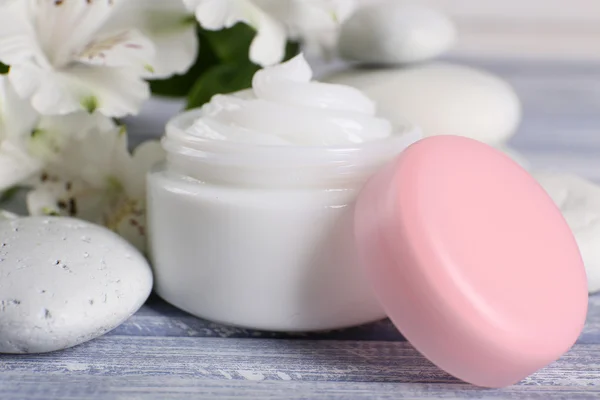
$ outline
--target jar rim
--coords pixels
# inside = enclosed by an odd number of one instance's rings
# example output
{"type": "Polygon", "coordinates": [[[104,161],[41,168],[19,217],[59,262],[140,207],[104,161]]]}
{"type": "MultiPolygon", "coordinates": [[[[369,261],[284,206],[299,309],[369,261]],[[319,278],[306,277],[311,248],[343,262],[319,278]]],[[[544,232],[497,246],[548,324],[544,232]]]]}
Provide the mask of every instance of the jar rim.
{"type": "Polygon", "coordinates": [[[300,166],[341,163],[360,164],[369,159],[391,158],[423,137],[420,128],[407,122],[403,124],[395,126],[395,133],[386,138],[361,143],[330,146],[296,146],[270,145],[246,143],[196,137],[185,132],[203,113],[202,109],[198,108],[181,113],[170,120],[166,126],[166,133],[162,141],[163,148],[170,154],[185,156],[188,160],[196,158],[200,161],[210,158],[212,163],[231,165],[242,165],[253,164],[285,166],[300,166]]]}

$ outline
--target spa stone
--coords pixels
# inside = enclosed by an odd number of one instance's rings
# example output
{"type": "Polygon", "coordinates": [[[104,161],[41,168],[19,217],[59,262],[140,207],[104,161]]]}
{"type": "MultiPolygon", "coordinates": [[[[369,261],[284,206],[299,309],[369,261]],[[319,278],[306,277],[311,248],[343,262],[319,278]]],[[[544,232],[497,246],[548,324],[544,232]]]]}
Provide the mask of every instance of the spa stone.
{"type": "Polygon", "coordinates": [[[369,64],[400,65],[426,61],[441,55],[451,48],[457,39],[456,27],[449,18],[437,10],[414,4],[404,4],[398,1],[389,1],[359,9],[342,27],[339,42],[339,53],[345,59],[369,64]]]}
{"type": "Polygon", "coordinates": [[[379,115],[401,125],[407,120],[422,127],[425,136],[444,135],[456,135],[469,137],[493,145],[503,144],[514,135],[521,119],[521,104],[515,92],[508,83],[492,74],[475,68],[446,63],[437,62],[426,65],[406,68],[382,69],[351,69],[329,76],[325,81],[351,86],[360,90],[377,103],[379,115]]]}
{"type": "Polygon", "coordinates": [[[0,222],[0,353],[13,353],[17,354],[42,353],[68,348],[98,337],[120,325],[141,307],[152,289],[152,273],[146,260],[134,247],[107,229],[85,222],[68,218],[32,217],[0,222]]]}

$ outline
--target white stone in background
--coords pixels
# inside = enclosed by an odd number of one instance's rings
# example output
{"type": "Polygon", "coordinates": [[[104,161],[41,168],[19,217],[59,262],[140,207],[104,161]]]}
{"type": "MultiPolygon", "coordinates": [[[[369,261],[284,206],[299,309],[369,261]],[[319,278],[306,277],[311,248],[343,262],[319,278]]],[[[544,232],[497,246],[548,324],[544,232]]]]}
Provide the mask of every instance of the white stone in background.
{"type": "Polygon", "coordinates": [[[558,205],[574,234],[580,249],[586,269],[588,281],[588,288],[590,293],[600,291],[600,187],[584,179],[574,175],[548,172],[538,172],[533,175],[558,205]]]}
{"type": "Polygon", "coordinates": [[[0,222],[0,353],[39,353],[59,350],[74,346],[100,336],[121,324],[141,307],[149,295],[152,285],[152,273],[146,260],[137,250],[115,234],[101,227],[77,220],[66,218],[33,217],[0,222]]]}
{"type": "Polygon", "coordinates": [[[329,82],[350,85],[361,90],[377,103],[379,114],[397,123],[407,120],[422,127],[425,136],[442,135],[458,135],[473,138],[489,144],[497,145],[506,142],[515,133],[521,118],[521,104],[515,92],[507,82],[487,72],[469,67],[445,63],[432,63],[427,65],[403,68],[381,69],[352,69],[340,72],[324,79],[329,82]]]}
{"type": "Polygon", "coordinates": [[[434,58],[444,53],[452,47],[456,40],[457,33],[455,25],[449,18],[437,10],[414,4],[406,4],[397,0],[380,3],[359,9],[354,15],[343,24],[340,35],[339,44],[339,52],[342,57],[348,60],[376,64],[405,64],[426,61],[434,58]]]}

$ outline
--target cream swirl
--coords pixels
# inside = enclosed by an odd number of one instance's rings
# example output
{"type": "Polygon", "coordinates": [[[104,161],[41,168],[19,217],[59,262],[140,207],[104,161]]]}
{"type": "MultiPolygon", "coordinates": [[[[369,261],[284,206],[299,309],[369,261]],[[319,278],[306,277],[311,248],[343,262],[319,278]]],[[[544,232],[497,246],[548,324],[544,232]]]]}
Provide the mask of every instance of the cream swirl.
{"type": "Polygon", "coordinates": [[[345,86],[312,81],[313,73],[304,56],[300,55],[288,62],[258,71],[253,78],[253,89],[229,95],[216,95],[202,109],[202,116],[188,129],[187,134],[203,138],[266,145],[331,146],[366,142],[387,137],[392,134],[392,126],[390,122],[375,116],[375,104],[357,89],[345,86]]]}

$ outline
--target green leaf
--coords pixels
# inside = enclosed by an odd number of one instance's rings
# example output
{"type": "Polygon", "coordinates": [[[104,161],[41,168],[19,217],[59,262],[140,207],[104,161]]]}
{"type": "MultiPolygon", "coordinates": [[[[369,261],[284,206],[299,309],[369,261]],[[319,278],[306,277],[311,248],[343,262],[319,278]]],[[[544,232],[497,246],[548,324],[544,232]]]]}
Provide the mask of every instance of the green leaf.
{"type": "Polygon", "coordinates": [[[186,74],[176,76],[166,80],[155,80],[150,82],[151,89],[153,94],[174,97],[184,97],[188,96],[190,90],[202,75],[215,66],[233,62],[248,62],[249,52],[250,45],[255,35],[255,31],[247,25],[240,23],[231,28],[218,31],[210,31],[197,27],[200,50],[196,62],[186,74]]]}
{"type": "MultiPolygon", "coordinates": [[[[239,62],[248,62],[250,47],[256,35],[256,31],[251,27],[243,23],[239,23],[231,28],[218,31],[204,31],[202,35],[204,39],[215,51],[218,57],[222,63],[239,62]]],[[[300,45],[296,42],[288,42],[286,49],[285,61],[299,54],[300,50],[300,45]]]]}
{"type": "Polygon", "coordinates": [[[204,42],[209,44],[214,50],[221,63],[239,62],[237,61],[247,62],[249,58],[249,50],[253,40],[256,35],[256,31],[249,26],[243,23],[239,23],[230,28],[218,31],[203,31],[202,35],[204,42]]]}
{"type": "Polygon", "coordinates": [[[0,64],[0,75],[3,74],[7,74],[9,70],[9,67],[1,63],[0,64]]]}
{"type": "Polygon", "coordinates": [[[299,42],[288,41],[286,48],[285,56],[284,61],[290,60],[299,54],[300,54],[301,50],[301,46],[299,42]]]}
{"type": "Polygon", "coordinates": [[[235,63],[222,64],[214,67],[204,73],[198,80],[192,89],[188,97],[188,109],[199,107],[210,101],[213,96],[217,94],[226,94],[239,91],[251,87],[252,79],[255,73],[259,70],[258,66],[247,61],[245,64],[235,63]]]}
{"type": "MultiPolygon", "coordinates": [[[[218,31],[210,31],[197,27],[200,49],[199,54],[195,63],[185,75],[176,76],[166,80],[157,80],[149,82],[153,94],[172,97],[188,97],[188,107],[197,107],[209,101],[212,96],[219,93],[228,93],[249,88],[251,84],[252,76],[260,68],[249,61],[249,53],[251,44],[257,32],[247,24],[239,23],[231,28],[218,31]]],[[[298,43],[291,42],[287,44],[285,60],[290,59],[299,53],[300,47],[298,43]]]]}
{"type": "MultiPolygon", "coordinates": [[[[195,83],[188,96],[188,101],[187,108],[190,109],[199,107],[209,102],[212,97],[217,94],[227,94],[250,88],[252,85],[252,79],[254,75],[261,67],[254,64],[247,58],[241,58],[217,65],[204,72],[195,83]]],[[[299,54],[300,50],[299,44],[294,42],[287,43],[285,61],[299,54]]],[[[249,44],[244,51],[246,55],[249,50],[249,44]]]]}
{"type": "Polygon", "coordinates": [[[220,63],[220,62],[214,50],[203,36],[203,31],[198,28],[198,35],[200,46],[198,57],[195,63],[185,75],[177,75],[171,78],[164,80],[158,80],[150,81],[150,86],[153,94],[171,97],[176,97],[185,98],[199,77],[209,69],[220,63]]]}

